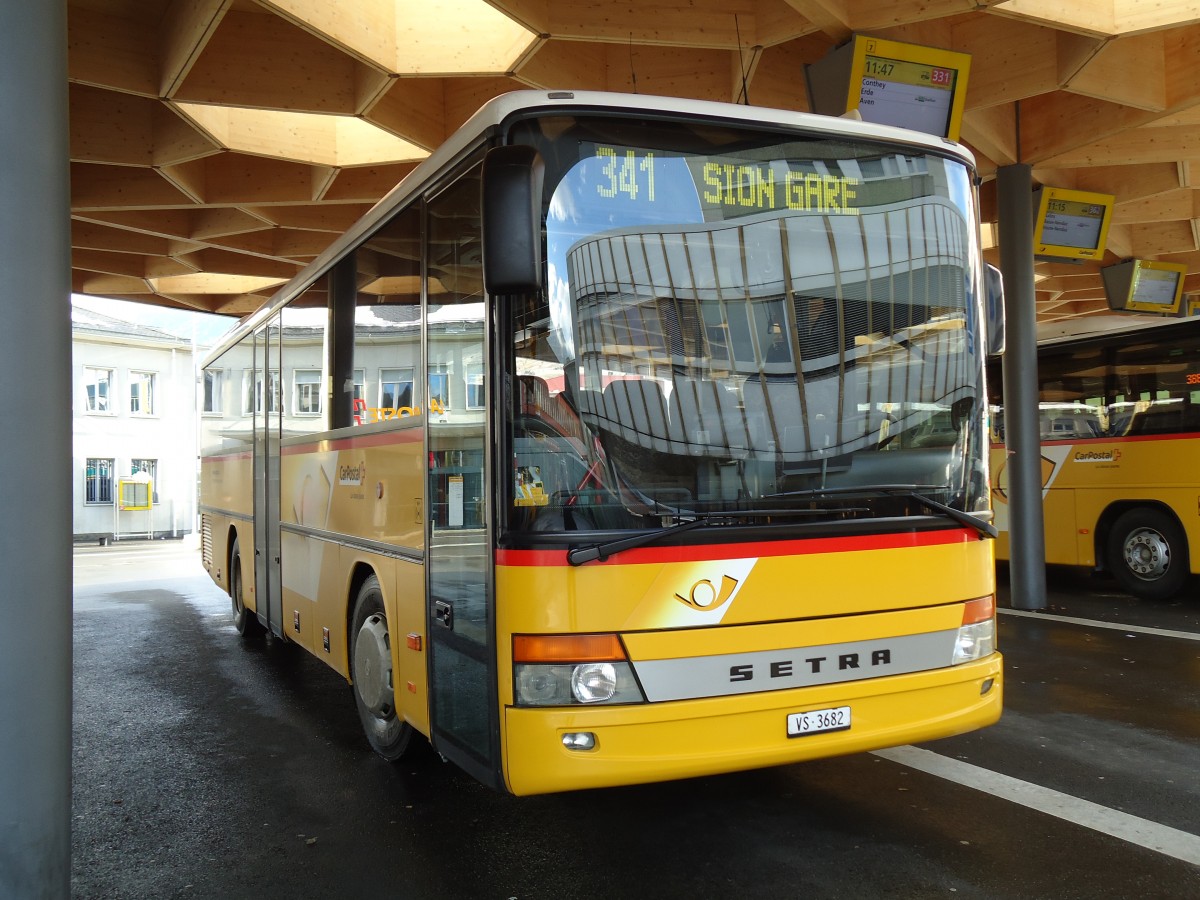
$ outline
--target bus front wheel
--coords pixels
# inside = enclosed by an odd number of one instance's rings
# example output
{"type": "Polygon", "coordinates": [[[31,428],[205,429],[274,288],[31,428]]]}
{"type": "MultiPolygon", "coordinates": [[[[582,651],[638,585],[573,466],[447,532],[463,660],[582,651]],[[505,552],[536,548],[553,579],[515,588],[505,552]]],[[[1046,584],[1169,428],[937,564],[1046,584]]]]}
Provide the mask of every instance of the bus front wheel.
{"type": "Polygon", "coordinates": [[[356,600],[351,631],[351,673],[354,696],[360,719],[369,742],[377,754],[390,761],[398,760],[405,753],[412,736],[412,727],[398,715],[396,708],[390,635],[378,580],[373,574],[363,583],[356,600]]]}
{"type": "Polygon", "coordinates": [[[263,634],[265,630],[261,624],[256,613],[247,609],[244,602],[242,567],[238,539],[234,538],[231,550],[229,568],[230,592],[235,630],[246,639],[255,638],[263,634]]]}
{"type": "Polygon", "coordinates": [[[1113,524],[1108,536],[1107,549],[1107,564],[1114,577],[1124,590],[1142,599],[1151,600],[1167,599],[1177,593],[1183,586],[1188,574],[1188,551],[1185,533],[1176,520],[1165,512],[1149,507],[1137,507],[1123,512],[1113,524]]]}

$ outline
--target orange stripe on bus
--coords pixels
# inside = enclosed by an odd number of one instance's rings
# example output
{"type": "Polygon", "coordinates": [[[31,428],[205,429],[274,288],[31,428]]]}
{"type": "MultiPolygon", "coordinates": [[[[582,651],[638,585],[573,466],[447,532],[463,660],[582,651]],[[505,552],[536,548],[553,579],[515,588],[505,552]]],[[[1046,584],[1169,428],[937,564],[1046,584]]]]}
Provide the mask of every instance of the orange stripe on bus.
{"type": "MultiPolygon", "coordinates": [[[[655,564],[731,559],[758,558],[859,551],[939,546],[974,542],[979,539],[978,534],[971,529],[951,529],[935,531],[819,538],[770,542],[758,542],[643,548],[628,550],[615,554],[610,560],[590,562],[587,566],[602,565],[655,564]]],[[[551,550],[496,550],[495,564],[505,566],[567,566],[566,548],[551,550]]]]}

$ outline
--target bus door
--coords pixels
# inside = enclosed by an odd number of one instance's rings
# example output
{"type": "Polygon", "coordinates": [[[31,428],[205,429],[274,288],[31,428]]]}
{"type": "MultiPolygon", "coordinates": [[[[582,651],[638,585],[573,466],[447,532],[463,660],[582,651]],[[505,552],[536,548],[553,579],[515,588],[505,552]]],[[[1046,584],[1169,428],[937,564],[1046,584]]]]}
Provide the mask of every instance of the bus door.
{"type": "Polygon", "coordinates": [[[255,545],[255,581],[258,613],[273,633],[282,636],[284,629],[282,622],[281,563],[279,518],[280,510],[280,438],[282,425],[281,334],[278,315],[256,333],[254,338],[255,358],[253,398],[255,545]]]}
{"type": "Polygon", "coordinates": [[[428,456],[426,573],[427,581],[431,739],[436,750],[486,784],[500,788],[491,536],[488,512],[489,466],[485,403],[486,332],[478,249],[480,185],[477,166],[431,201],[427,209],[428,283],[446,287],[428,298],[426,343],[428,456]]]}

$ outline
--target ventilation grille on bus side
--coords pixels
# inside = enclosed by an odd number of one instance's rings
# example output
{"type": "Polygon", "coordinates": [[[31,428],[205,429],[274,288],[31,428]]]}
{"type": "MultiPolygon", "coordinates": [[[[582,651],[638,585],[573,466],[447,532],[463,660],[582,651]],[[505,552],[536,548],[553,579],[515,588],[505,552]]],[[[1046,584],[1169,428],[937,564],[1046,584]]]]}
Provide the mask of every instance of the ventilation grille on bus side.
{"type": "Polygon", "coordinates": [[[206,569],[211,569],[212,561],[212,543],[211,522],[206,514],[202,514],[201,519],[201,547],[202,563],[206,569]]]}

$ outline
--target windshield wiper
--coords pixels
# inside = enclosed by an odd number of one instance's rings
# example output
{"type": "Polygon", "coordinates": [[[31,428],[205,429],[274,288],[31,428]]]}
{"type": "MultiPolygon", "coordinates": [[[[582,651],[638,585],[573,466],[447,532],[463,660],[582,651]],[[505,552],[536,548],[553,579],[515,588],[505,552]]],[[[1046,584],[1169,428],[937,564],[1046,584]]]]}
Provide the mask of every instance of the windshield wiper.
{"type": "MultiPolygon", "coordinates": [[[[737,518],[760,517],[766,518],[828,515],[828,510],[735,509],[718,513],[696,514],[697,518],[653,531],[640,533],[629,537],[570,549],[567,554],[567,561],[574,566],[597,560],[603,560],[621,551],[647,545],[667,537],[707,525],[737,525],[737,518]]],[[[838,512],[866,512],[866,507],[839,508],[838,512]]],[[[775,525],[789,524],[781,522],[775,525]]]]}
{"type": "Polygon", "coordinates": [[[960,524],[977,531],[982,539],[986,537],[997,538],[998,532],[995,526],[983,519],[940,502],[921,493],[921,489],[936,489],[938,485],[897,484],[884,485],[843,486],[797,490],[765,495],[772,498],[795,497],[820,497],[825,495],[848,494],[864,494],[901,495],[914,500],[929,509],[942,514],[960,524]]]}
{"type": "Polygon", "coordinates": [[[914,491],[909,490],[900,492],[928,508],[940,512],[958,523],[975,530],[979,533],[981,539],[989,537],[995,540],[998,536],[998,531],[995,526],[983,519],[966,512],[959,510],[914,491]]]}
{"type": "Polygon", "coordinates": [[[596,560],[603,560],[616,553],[652,543],[664,538],[700,527],[708,525],[712,519],[705,517],[700,517],[693,520],[662,528],[655,531],[641,533],[629,537],[571,549],[567,553],[567,560],[570,565],[577,566],[596,560]]]}

